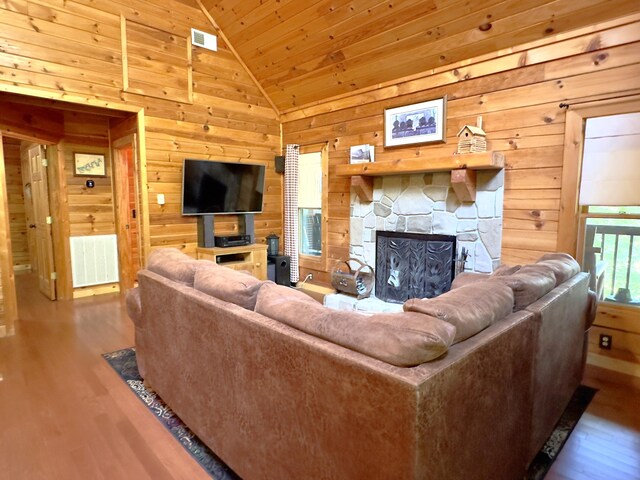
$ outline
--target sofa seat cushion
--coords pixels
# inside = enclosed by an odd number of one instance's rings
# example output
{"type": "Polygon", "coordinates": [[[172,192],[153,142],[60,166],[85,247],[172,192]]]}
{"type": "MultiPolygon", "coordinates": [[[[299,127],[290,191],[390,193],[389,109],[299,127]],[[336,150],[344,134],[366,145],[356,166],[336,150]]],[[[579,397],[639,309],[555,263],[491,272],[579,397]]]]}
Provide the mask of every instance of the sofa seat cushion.
{"type": "Polygon", "coordinates": [[[189,286],[193,286],[195,273],[197,267],[199,262],[175,248],[160,248],[152,251],[149,256],[147,262],[147,269],[166,278],[183,284],[189,286]]]}
{"type": "Polygon", "coordinates": [[[453,341],[456,327],[430,316],[414,313],[384,313],[369,315],[358,312],[334,310],[323,306],[303,293],[267,281],[260,289],[256,306],[256,312],[315,336],[393,365],[401,367],[412,367],[437,358],[444,354],[453,341]]]}
{"type": "Polygon", "coordinates": [[[558,252],[560,253],[552,253],[543,255],[536,263],[536,265],[544,265],[549,267],[553,271],[555,278],[555,286],[559,285],[580,272],[581,268],[577,261],[569,254],[558,252]]]}
{"type": "Polygon", "coordinates": [[[535,264],[533,265],[525,265],[514,274],[494,277],[494,281],[503,283],[513,290],[514,298],[514,311],[520,311],[552,290],[555,286],[556,279],[552,269],[545,265],[535,264]]]}
{"type": "Polygon", "coordinates": [[[410,299],[403,305],[403,309],[408,312],[418,312],[429,315],[454,325],[456,329],[455,344],[474,335],[499,320],[512,313],[514,302],[514,295],[511,289],[502,283],[491,280],[487,280],[464,285],[434,298],[410,299]]]}
{"type": "Polygon", "coordinates": [[[247,272],[234,270],[208,261],[207,264],[201,263],[196,270],[194,280],[194,288],[197,290],[219,299],[241,306],[252,311],[255,307],[258,291],[263,282],[254,277],[247,272]]]}

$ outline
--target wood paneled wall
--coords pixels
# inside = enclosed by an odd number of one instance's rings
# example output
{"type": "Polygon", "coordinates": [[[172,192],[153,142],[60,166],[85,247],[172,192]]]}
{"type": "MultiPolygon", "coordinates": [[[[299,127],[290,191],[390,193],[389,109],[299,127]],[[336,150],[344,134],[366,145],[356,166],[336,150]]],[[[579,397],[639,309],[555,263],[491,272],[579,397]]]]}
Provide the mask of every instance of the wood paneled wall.
{"type": "Polygon", "coordinates": [[[13,262],[15,267],[28,267],[30,261],[27,234],[27,228],[25,212],[23,185],[20,151],[20,140],[3,137],[3,145],[5,161],[5,168],[9,206],[10,222],[13,262]]]}
{"type": "MultiPolygon", "coordinates": [[[[84,105],[145,111],[146,158],[140,160],[148,175],[150,247],[174,246],[194,254],[197,238],[195,218],[180,216],[181,163],[185,157],[262,163],[268,165],[264,214],[256,217],[256,237],[260,242],[272,231],[282,236],[282,179],[274,170],[274,156],[280,153],[280,126],[277,114],[227,46],[219,39],[217,53],[195,47],[185,53],[190,63],[186,83],[184,67],[176,70],[160,61],[167,53],[163,50],[175,40],[175,45],[185,46],[192,27],[216,34],[210,22],[196,5],[174,0],[157,3],[141,0],[70,0],[62,3],[54,0],[0,2],[0,90],[17,93],[64,100],[84,105]],[[161,206],[156,203],[156,193],[165,193],[166,204],[161,206]],[[135,46],[132,57],[128,58],[128,48],[135,46]],[[122,40],[129,32],[128,44],[122,40]]],[[[112,228],[112,220],[108,219],[105,203],[110,194],[99,180],[91,193],[82,188],[78,179],[68,175],[71,234],[103,232],[112,228]]],[[[88,138],[96,145],[109,146],[103,126],[87,123],[80,114],[75,119],[65,116],[65,124],[76,124],[75,135],[84,139],[65,138],[69,147],[81,144],[88,138]]],[[[237,218],[226,217],[216,223],[216,232],[222,234],[237,231],[237,218]]]]}
{"type": "MultiPolygon", "coordinates": [[[[602,98],[619,97],[640,92],[640,16],[633,16],[501,52],[472,59],[398,82],[317,103],[283,115],[283,143],[306,144],[329,141],[330,153],[329,257],[344,258],[348,255],[349,235],[349,181],[332,174],[333,166],[348,163],[349,146],[368,143],[376,146],[376,162],[420,157],[427,164],[432,156],[456,152],[457,133],[464,124],[476,124],[476,116],[482,115],[490,150],[504,152],[506,161],[502,260],[507,263],[529,262],[543,253],[556,250],[562,179],[565,109],[559,106],[560,102],[573,103],[602,98]],[[444,96],[448,97],[447,144],[407,148],[383,149],[383,109],[444,96]]],[[[318,272],[320,279],[327,275],[318,272]]]]}

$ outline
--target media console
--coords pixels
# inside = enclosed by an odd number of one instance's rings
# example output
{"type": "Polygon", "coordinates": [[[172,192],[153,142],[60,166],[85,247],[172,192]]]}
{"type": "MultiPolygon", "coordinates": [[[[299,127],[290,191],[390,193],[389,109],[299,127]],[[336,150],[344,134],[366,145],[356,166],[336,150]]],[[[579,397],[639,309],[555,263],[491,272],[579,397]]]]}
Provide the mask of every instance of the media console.
{"type": "Polygon", "coordinates": [[[214,234],[214,226],[215,214],[206,214],[197,216],[197,231],[198,247],[205,248],[239,246],[251,244],[255,243],[254,214],[238,214],[239,224],[239,230],[244,234],[232,236],[224,236],[216,237],[214,234]]]}
{"type": "Polygon", "coordinates": [[[195,250],[197,259],[204,259],[211,260],[222,266],[225,266],[237,270],[244,270],[249,271],[252,275],[261,280],[267,280],[267,246],[264,244],[250,244],[250,245],[231,247],[217,247],[209,248],[199,247],[195,250]]]}

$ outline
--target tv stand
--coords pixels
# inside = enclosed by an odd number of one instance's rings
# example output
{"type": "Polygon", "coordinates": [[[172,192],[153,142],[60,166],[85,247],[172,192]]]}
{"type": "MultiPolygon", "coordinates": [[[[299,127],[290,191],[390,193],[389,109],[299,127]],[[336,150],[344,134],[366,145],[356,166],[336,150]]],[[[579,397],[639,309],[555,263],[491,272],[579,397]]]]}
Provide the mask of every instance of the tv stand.
{"type": "MultiPolygon", "coordinates": [[[[206,214],[204,215],[199,215],[197,221],[197,231],[198,247],[205,248],[211,248],[215,247],[215,239],[214,230],[215,214],[206,214]]],[[[238,214],[239,220],[238,228],[240,232],[244,231],[245,234],[250,236],[250,244],[255,242],[254,213],[249,213],[247,214],[238,214]]]]}
{"type": "Polygon", "coordinates": [[[248,271],[255,277],[261,280],[267,280],[267,246],[264,244],[252,244],[247,246],[232,247],[196,248],[196,255],[197,259],[204,259],[211,260],[222,266],[226,266],[235,270],[244,270],[248,271]]]}

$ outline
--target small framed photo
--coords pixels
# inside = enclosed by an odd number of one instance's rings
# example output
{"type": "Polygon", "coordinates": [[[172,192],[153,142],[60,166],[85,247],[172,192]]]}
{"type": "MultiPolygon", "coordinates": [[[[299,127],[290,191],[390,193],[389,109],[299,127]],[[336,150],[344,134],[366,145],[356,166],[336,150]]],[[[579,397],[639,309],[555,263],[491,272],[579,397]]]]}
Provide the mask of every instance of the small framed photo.
{"type": "Polygon", "coordinates": [[[106,177],[106,169],[105,154],[74,153],[74,175],[77,176],[106,177]]]}
{"type": "Polygon", "coordinates": [[[352,164],[373,162],[375,154],[375,145],[362,144],[364,145],[359,145],[350,147],[350,163],[352,164]]]}
{"type": "Polygon", "coordinates": [[[446,97],[409,105],[384,109],[384,148],[433,143],[446,143],[446,97]]]}

